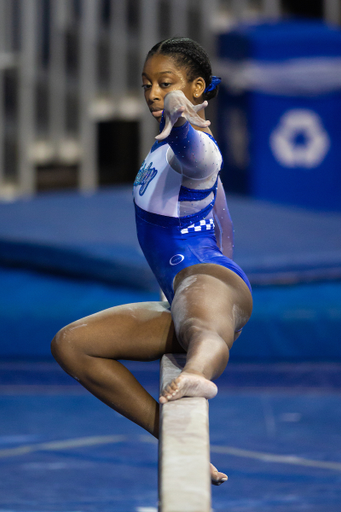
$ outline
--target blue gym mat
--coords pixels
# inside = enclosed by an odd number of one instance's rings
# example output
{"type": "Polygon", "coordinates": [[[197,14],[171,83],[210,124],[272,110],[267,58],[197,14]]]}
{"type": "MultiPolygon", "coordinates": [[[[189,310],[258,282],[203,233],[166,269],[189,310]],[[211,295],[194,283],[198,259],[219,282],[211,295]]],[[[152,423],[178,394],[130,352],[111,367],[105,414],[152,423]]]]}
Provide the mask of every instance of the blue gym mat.
{"type": "MultiPolygon", "coordinates": [[[[0,205],[0,318],[2,329],[0,344],[0,357],[50,357],[49,341],[61,327],[79,318],[119,304],[160,299],[158,286],[139,248],[135,232],[133,208],[130,185],[100,190],[94,194],[85,196],[74,192],[46,193],[33,198],[0,205]]],[[[235,360],[270,360],[341,360],[341,346],[339,340],[341,324],[341,214],[316,212],[270,204],[246,198],[230,196],[228,200],[235,227],[235,259],[246,271],[253,285],[254,309],[252,317],[232,351],[231,357],[235,360]]]]}
{"type": "MultiPolygon", "coordinates": [[[[101,280],[120,285],[130,285],[147,290],[156,290],[156,283],[139,248],[135,231],[131,186],[120,186],[113,188],[100,190],[94,194],[86,196],[73,192],[51,193],[7,204],[0,204],[0,263],[20,266],[101,280]]],[[[263,285],[341,278],[341,213],[315,212],[293,207],[286,207],[243,197],[228,196],[228,202],[235,228],[235,260],[247,273],[252,284],[263,285]]]]}
{"type": "MultiPolygon", "coordinates": [[[[18,268],[0,267],[0,323],[1,327],[0,342],[0,357],[13,358],[24,358],[50,357],[50,341],[59,329],[71,322],[88,315],[113,306],[129,303],[159,300],[159,293],[128,287],[119,287],[97,281],[60,276],[18,268]]],[[[341,346],[339,339],[341,328],[341,281],[328,281],[297,284],[288,286],[255,287],[253,291],[254,307],[251,319],[244,329],[242,334],[232,348],[231,357],[232,361],[270,361],[341,360],[341,346]]]]}
{"type": "MultiPolygon", "coordinates": [[[[157,443],[153,438],[94,398],[52,362],[14,362],[0,362],[0,463],[1,467],[0,492],[0,512],[157,512],[157,443]]],[[[340,364],[310,364],[230,364],[218,380],[219,394],[210,403],[211,461],[230,476],[228,482],[217,488],[212,488],[214,512],[296,512],[306,510],[310,512],[339,512],[341,500],[341,399],[340,364]]],[[[159,362],[145,363],[127,362],[128,367],[153,396],[157,397],[159,369],[159,362]]]]}

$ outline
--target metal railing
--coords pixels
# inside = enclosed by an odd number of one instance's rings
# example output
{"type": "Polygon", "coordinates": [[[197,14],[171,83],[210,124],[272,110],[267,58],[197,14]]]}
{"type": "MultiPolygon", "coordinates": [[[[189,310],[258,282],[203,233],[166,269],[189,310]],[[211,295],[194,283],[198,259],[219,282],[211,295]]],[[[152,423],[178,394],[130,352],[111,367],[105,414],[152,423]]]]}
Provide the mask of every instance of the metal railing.
{"type": "MultiPolygon", "coordinates": [[[[141,159],[148,150],[155,128],[153,119],[145,114],[140,85],[140,74],[146,53],[157,41],[172,35],[185,35],[197,40],[214,56],[214,34],[245,18],[256,17],[276,18],[281,16],[281,0],[0,0],[0,197],[34,194],[37,188],[37,165],[79,165],[78,189],[92,192],[98,184],[96,127],[98,122],[112,119],[137,120],[140,127],[140,153],[141,159]]],[[[340,0],[324,0],[325,19],[335,23],[340,21],[340,0]]]]}

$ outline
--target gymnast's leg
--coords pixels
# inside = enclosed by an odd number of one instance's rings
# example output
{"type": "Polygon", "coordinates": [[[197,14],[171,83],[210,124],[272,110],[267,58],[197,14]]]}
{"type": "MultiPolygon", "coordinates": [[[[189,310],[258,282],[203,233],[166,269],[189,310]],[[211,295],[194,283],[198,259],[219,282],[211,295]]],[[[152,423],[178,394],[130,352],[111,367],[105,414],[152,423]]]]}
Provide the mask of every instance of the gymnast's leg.
{"type": "MultiPolygon", "coordinates": [[[[209,327],[211,323],[205,318],[208,308],[200,324],[200,304],[204,305],[207,299],[201,293],[211,293],[209,282],[213,276],[200,273],[197,265],[192,276],[190,269],[186,269],[188,273],[176,282],[177,289],[174,308],[177,329],[182,340],[182,346],[177,340],[171,315],[165,303],[141,303],[115,307],[90,316],[73,323],[59,331],[52,342],[51,349],[55,358],[65,371],[78,380],[87,389],[110,407],[136,423],[156,437],[159,433],[159,405],[154,399],[138,382],[135,378],[119,361],[120,359],[147,361],[158,359],[165,353],[184,353],[187,347],[189,351],[184,376],[190,378],[194,375],[196,379],[200,378],[214,386],[209,380],[223,371],[228,359],[228,353],[222,344],[219,335],[215,341],[216,349],[209,352],[211,361],[208,365],[202,360],[206,358],[208,336],[206,330],[203,344],[198,336],[198,329],[209,327]],[[193,292],[200,292],[200,297],[192,302],[187,288],[193,286],[193,292]],[[222,348],[225,364],[217,363],[219,352],[222,348]],[[198,277],[192,281],[197,273],[198,277]]],[[[234,334],[229,326],[230,323],[242,326],[246,321],[242,314],[238,314],[238,300],[235,307],[231,307],[234,320],[227,323],[226,330],[222,335],[227,337],[230,347],[233,342],[234,334]]],[[[217,308],[213,313],[217,320],[220,315],[218,292],[220,294],[219,276],[212,279],[217,280],[214,295],[217,300],[217,308]]],[[[222,483],[226,478],[211,465],[211,474],[213,483],[222,483]]],[[[219,331],[224,331],[225,325],[216,322],[219,331]]],[[[227,315],[228,311],[223,308],[223,314],[227,315]]],[[[214,328],[211,334],[214,339],[214,328]]],[[[193,393],[193,386],[189,393],[193,393]]],[[[223,285],[222,290],[226,291],[223,285]]]]}
{"type": "Polygon", "coordinates": [[[217,392],[217,387],[212,381],[224,371],[229,358],[229,352],[240,330],[246,323],[251,315],[252,307],[252,297],[249,289],[243,280],[234,272],[224,267],[212,264],[199,264],[182,270],[176,277],[174,285],[175,295],[172,305],[172,315],[177,339],[187,353],[186,364],[181,374],[163,390],[159,399],[161,403],[187,396],[203,396],[207,398],[213,398],[217,392]]]}
{"type": "Polygon", "coordinates": [[[115,307],[84,318],[65,327],[55,336],[51,346],[52,354],[65,371],[75,378],[88,390],[107,405],[142,427],[157,438],[159,431],[159,405],[119,360],[129,360],[148,361],[160,359],[164,353],[185,353],[183,349],[176,340],[171,314],[167,309],[168,303],[152,302],[115,307]]]}

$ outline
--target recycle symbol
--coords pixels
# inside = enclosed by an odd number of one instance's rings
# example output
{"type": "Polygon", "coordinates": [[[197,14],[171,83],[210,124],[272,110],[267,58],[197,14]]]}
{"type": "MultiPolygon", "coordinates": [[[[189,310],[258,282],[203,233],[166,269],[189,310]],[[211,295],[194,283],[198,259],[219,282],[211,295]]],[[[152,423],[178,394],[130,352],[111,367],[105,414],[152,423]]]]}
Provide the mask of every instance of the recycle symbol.
{"type": "Polygon", "coordinates": [[[312,110],[304,109],[293,109],[287,111],[280,119],[279,123],[270,136],[270,146],[275,157],[282,166],[292,168],[297,167],[310,168],[314,168],[321,164],[329,150],[330,146],[330,139],[326,131],[323,126],[321,118],[312,110]]]}

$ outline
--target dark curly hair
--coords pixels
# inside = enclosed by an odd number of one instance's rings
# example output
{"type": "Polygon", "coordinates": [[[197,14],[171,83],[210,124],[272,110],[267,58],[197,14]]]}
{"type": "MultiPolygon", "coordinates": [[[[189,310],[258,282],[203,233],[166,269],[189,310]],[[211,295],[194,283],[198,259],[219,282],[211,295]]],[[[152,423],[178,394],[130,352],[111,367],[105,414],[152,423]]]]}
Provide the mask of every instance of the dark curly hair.
{"type": "MultiPolygon", "coordinates": [[[[171,37],[173,38],[163,40],[155,45],[147,54],[146,61],[155,54],[160,54],[170,56],[178,65],[186,68],[187,73],[187,77],[190,82],[199,77],[202,77],[205,81],[207,87],[211,84],[212,76],[212,70],[209,57],[206,51],[196,42],[189,38],[181,37],[171,37]]],[[[203,94],[203,99],[208,101],[216,96],[218,92],[219,85],[212,90],[203,94]]]]}

